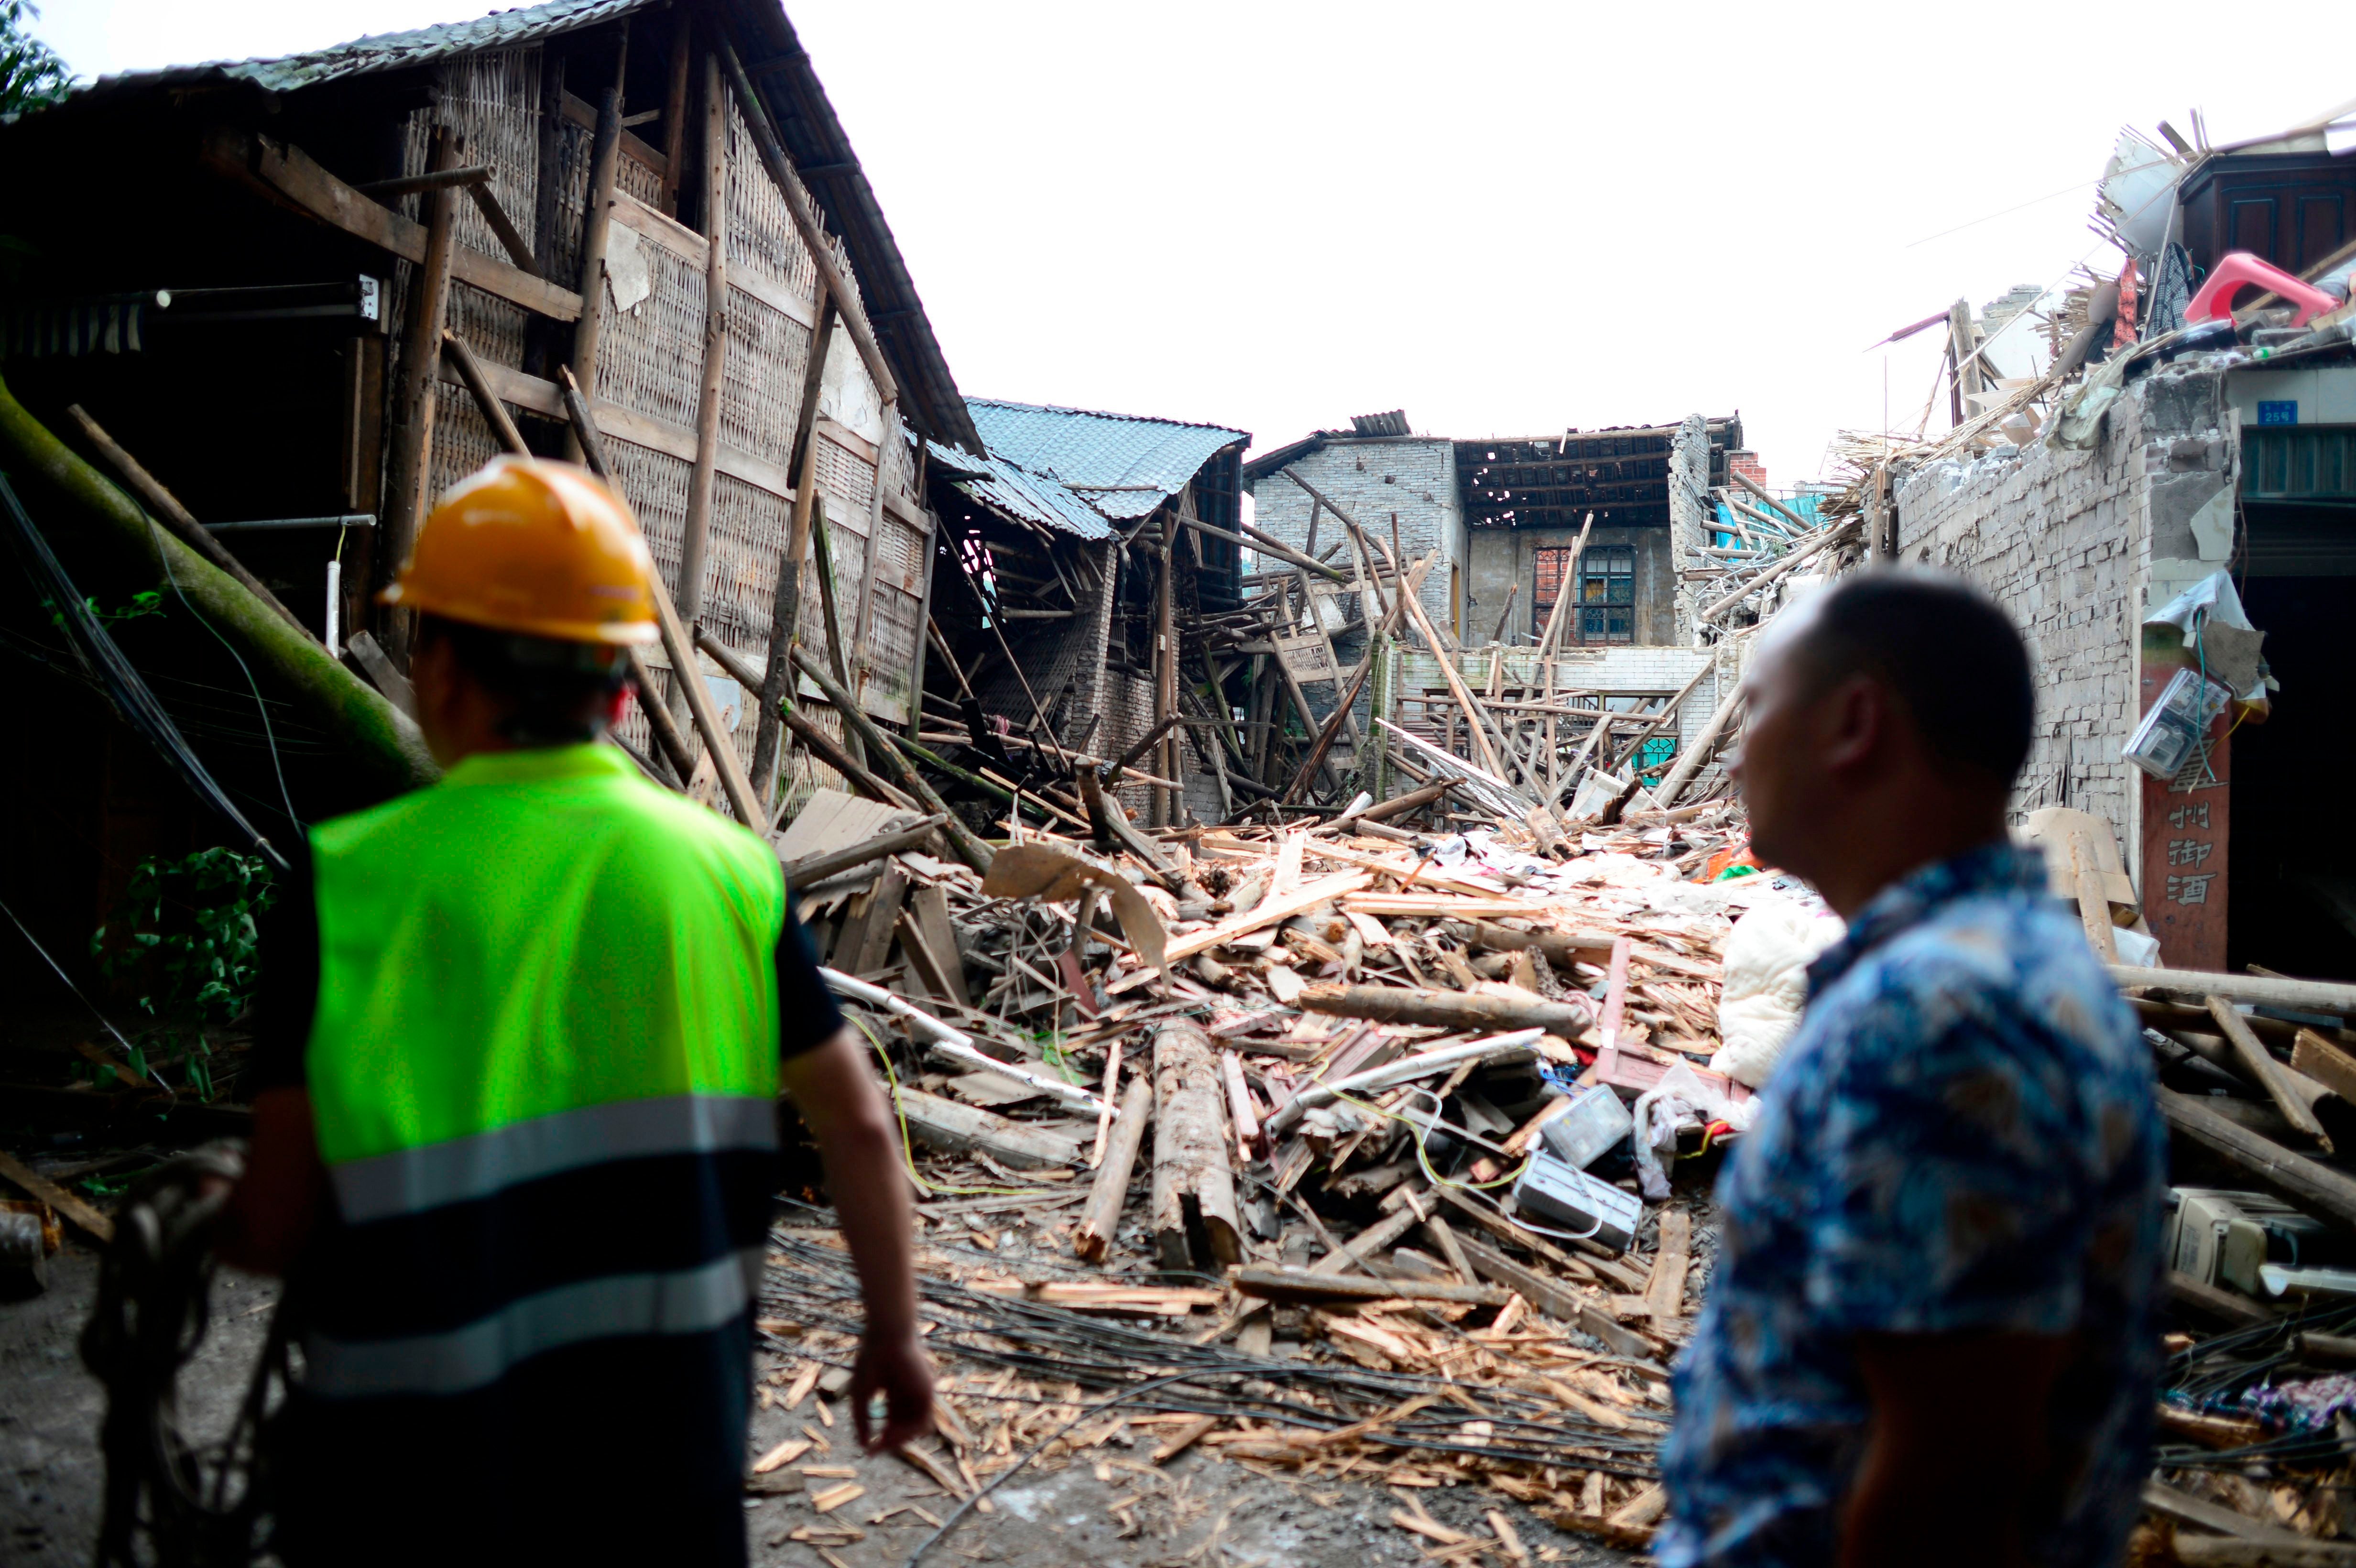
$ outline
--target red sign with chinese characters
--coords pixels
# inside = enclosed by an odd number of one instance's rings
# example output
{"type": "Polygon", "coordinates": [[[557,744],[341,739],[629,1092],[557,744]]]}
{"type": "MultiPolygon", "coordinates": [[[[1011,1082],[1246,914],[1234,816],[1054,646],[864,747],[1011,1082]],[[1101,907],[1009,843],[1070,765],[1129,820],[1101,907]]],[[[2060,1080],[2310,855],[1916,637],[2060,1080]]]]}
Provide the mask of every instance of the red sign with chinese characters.
{"type": "MultiPolygon", "coordinates": [[[[2160,944],[2162,964],[2170,967],[2222,972],[2226,968],[2227,902],[2226,896],[2230,816],[2230,712],[2213,722],[2204,757],[2197,754],[2172,781],[2142,776],[2141,906],[2151,932],[2160,944]]],[[[2141,678],[2142,707],[2147,709],[2179,667],[2146,663],[2141,678]]]]}

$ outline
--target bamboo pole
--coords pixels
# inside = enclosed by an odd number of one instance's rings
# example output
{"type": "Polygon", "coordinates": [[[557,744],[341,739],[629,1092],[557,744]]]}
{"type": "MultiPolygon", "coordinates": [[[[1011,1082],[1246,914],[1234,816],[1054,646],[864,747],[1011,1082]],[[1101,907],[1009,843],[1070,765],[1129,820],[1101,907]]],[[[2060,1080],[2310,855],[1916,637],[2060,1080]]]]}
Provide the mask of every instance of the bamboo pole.
{"type": "MultiPolygon", "coordinates": [[[[575,326],[569,366],[585,398],[594,391],[605,297],[605,267],[618,169],[624,85],[627,61],[628,22],[620,23],[614,79],[602,96],[594,138],[583,230],[579,290],[583,306],[575,326]]],[[[577,458],[583,452],[582,438],[576,430],[567,450],[577,458]]]]}
{"type": "MultiPolygon", "coordinates": [[[[412,274],[405,307],[400,368],[394,392],[384,512],[380,520],[373,559],[377,589],[390,586],[407,559],[429,503],[433,429],[455,240],[455,187],[443,185],[425,195],[426,235],[423,261],[412,274]]],[[[407,671],[412,614],[396,606],[384,606],[379,613],[379,638],[397,668],[407,671]]],[[[435,126],[429,152],[429,172],[444,171],[456,166],[464,139],[446,126],[435,126]]]]}
{"type": "Polygon", "coordinates": [[[817,325],[810,343],[790,456],[795,481],[787,543],[779,560],[772,609],[772,624],[752,766],[753,779],[765,802],[776,803],[783,753],[779,734],[781,706],[792,693],[792,673],[788,650],[798,632],[802,562],[809,549],[811,514],[815,500],[814,424],[823,381],[823,367],[838,318],[821,284],[815,304],[817,325]]]}
{"type": "Polygon", "coordinates": [[[265,679],[287,694],[303,715],[346,748],[352,769],[384,798],[434,782],[441,774],[413,722],[230,576],[157,523],[24,409],[0,379],[0,464],[37,490],[43,502],[73,519],[73,547],[104,550],[166,595],[184,594],[196,613],[231,643],[265,679]]]}
{"type": "MultiPolygon", "coordinates": [[[[703,357],[697,417],[695,454],[690,474],[676,599],[681,622],[691,627],[700,621],[714,489],[727,332],[726,229],[726,102],[716,58],[707,53],[704,61],[704,152],[701,189],[707,256],[703,357]]],[[[669,703],[675,716],[685,713],[686,692],[675,682],[669,703]]],[[[682,13],[680,33],[685,42],[686,16],[682,13]]],[[[683,85],[677,95],[683,116],[683,85]]]]}

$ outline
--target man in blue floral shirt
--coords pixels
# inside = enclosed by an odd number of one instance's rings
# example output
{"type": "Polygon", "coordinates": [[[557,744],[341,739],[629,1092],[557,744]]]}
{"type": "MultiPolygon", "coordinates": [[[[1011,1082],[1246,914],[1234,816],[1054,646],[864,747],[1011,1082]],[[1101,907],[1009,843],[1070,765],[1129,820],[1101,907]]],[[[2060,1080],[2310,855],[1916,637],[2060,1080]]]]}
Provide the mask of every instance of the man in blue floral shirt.
{"type": "Polygon", "coordinates": [[[2165,1147],[2147,1049],[2072,915],[2049,898],[2040,855],[2008,841],[2005,805],[2029,743],[2034,699],[2026,651],[1998,608],[1960,581],[1900,571],[1862,573],[1786,612],[1763,637],[1745,678],[1750,718],[1736,774],[1761,859],[1806,877],[1850,923],[1847,937],[1812,965],[1810,1005],[1719,1189],[1723,1233],[1710,1299],[1676,1379],[1678,1423],[1662,1460],[1673,1513],[1655,1546],[1663,1568],[1743,1564],[2039,1564],[2042,1568],[2108,1568],[2120,1561],[2145,1470],[2160,1358],[2155,1324],[2165,1147]]]}

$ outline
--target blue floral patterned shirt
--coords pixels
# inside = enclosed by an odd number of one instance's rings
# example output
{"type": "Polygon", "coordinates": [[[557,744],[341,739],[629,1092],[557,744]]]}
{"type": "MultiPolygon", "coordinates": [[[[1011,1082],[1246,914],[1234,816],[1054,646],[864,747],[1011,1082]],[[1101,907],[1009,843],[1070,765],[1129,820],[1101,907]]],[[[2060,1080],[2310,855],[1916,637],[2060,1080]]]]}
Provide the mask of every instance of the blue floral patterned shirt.
{"type": "Polygon", "coordinates": [[[2040,853],[2003,843],[1924,868],[1879,892],[1811,969],[1811,1001],[1717,1190],[1723,1231],[1708,1305],[1675,1377],[1678,1422],[1662,1457],[1672,1515],[1654,1544],[1661,1566],[1831,1563],[1839,1515],[1860,1459],[1870,1405],[1852,1349],[1856,1336],[1988,1330],[2075,1338],[2052,1400],[2051,1438],[2062,1487],[2027,1527],[2028,1555],[2047,1568],[2108,1568],[2118,1562],[2137,1507],[2161,1361],[2156,1324],[2165,1148],[2147,1047],[2069,910],[2050,897],[2040,853]]]}

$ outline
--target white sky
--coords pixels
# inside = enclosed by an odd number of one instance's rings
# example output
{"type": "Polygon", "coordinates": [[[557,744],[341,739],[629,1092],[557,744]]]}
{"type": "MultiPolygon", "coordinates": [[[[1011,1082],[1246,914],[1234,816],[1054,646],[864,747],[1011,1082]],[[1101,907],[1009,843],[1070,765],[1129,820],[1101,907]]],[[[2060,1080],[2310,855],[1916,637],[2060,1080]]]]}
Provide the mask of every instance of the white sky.
{"type": "MultiPolygon", "coordinates": [[[[1261,448],[1401,405],[1417,430],[1458,435],[1544,433],[1740,411],[1777,485],[1816,475],[1835,429],[1882,425],[1885,374],[1892,423],[1914,427],[1944,340],[1936,331],[1887,352],[1866,345],[1964,296],[1978,305],[2017,283],[2052,283],[2092,251],[2093,186],[2119,128],[2204,111],[2212,142],[2279,130],[2356,95],[2356,79],[2331,48],[2235,48],[2212,5],[2046,4],[2022,10],[1826,5],[1301,4],[789,0],[792,16],[884,207],[961,389],[975,394],[1218,422],[1253,432],[1261,448]]],[[[48,0],[38,28],[80,75],[311,48],[360,35],[483,14],[479,0],[48,0]]],[[[2273,37],[2306,30],[2279,6],[2265,14],[2273,37]]],[[[2294,5],[2320,28],[2339,13],[2294,5]]]]}

